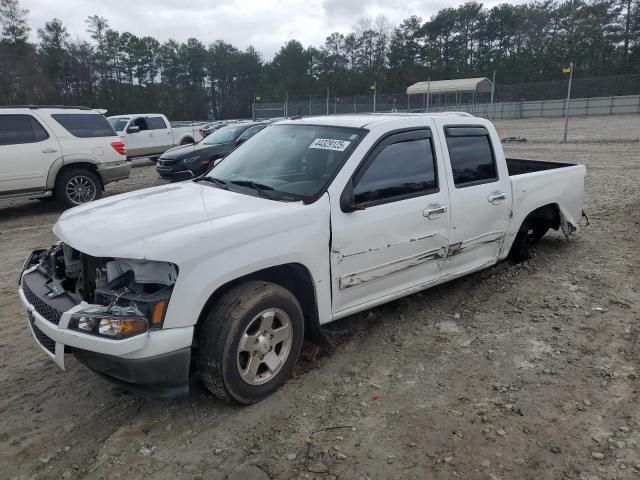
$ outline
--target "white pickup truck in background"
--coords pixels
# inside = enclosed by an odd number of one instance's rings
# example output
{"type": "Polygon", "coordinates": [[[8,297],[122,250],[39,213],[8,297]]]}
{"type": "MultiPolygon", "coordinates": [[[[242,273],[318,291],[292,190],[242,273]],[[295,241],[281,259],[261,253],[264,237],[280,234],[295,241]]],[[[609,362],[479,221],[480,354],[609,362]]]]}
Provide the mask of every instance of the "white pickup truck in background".
{"type": "Polygon", "coordinates": [[[200,128],[203,123],[191,122],[180,122],[171,124],[165,115],[159,114],[131,114],[127,115],[111,116],[107,118],[114,129],[126,146],[128,157],[151,156],[158,156],[168,149],[178,145],[183,145],[197,143],[203,138],[200,128]]]}
{"type": "Polygon", "coordinates": [[[516,260],[526,258],[530,245],[541,238],[549,228],[562,230],[567,236],[576,231],[582,213],[585,167],[581,165],[505,158],[498,134],[490,121],[463,114],[377,114],[298,118],[271,124],[241,145],[205,175],[196,179],[119,195],[68,211],[55,223],[54,233],[61,242],[47,250],[34,251],[25,263],[18,292],[28,312],[30,330],[45,353],[64,369],[64,353],[72,352],[83,364],[116,382],[160,396],[186,393],[190,375],[196,373],[210,391],[228,401],[250,404],[268,396],[284,383],[299,356],[304,336],[317,343],[323,343],[321,325],[488,267],[510,255],[516,260]]]}

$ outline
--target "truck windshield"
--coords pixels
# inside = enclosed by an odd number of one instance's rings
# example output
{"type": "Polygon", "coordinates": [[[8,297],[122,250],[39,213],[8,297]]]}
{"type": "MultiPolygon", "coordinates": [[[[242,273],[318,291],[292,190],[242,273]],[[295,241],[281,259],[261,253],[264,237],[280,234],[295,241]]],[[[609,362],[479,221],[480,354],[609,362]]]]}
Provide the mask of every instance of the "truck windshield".
{"type": "Polygon", "coordinates": [[[123,131],[130,119],[121,117],[122,118],[109,118],[108,120],[112,127],[116,132],[120,132],[123,131]]]}
{"type": "Polygon", "coordinates": [[[228,188],[236,190],[238,185],[244,188],[237,190],[249,194],[260,194],[278,200],[311,200],[323,191],[366,133],[363,129],[325,126],[285,124],[271,126],[262,130],[229,155],[209,172],[208,176],[224,183],[228,188]]]}
{"type": "Polygon", "coordinates": [[[215,131],[205,138],[201,143],[207,145],[213,145],[217,144],[228,143],[234,141],[246,130],[246,126],[228,126],[219,129],[215,131]]]}

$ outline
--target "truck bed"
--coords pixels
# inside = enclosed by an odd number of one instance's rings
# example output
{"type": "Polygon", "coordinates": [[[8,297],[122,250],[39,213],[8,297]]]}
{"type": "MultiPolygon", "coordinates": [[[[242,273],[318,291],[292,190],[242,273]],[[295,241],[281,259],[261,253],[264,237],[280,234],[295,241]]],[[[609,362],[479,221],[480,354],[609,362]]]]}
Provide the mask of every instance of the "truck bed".
{"type": "Polygon", "coordinates": [[[574,166],[577,164],[562,163],[557,162],[534,160],[511,158],[506,158],[509,175],[513,176],[548,170],[556,169],[574,166]]]}

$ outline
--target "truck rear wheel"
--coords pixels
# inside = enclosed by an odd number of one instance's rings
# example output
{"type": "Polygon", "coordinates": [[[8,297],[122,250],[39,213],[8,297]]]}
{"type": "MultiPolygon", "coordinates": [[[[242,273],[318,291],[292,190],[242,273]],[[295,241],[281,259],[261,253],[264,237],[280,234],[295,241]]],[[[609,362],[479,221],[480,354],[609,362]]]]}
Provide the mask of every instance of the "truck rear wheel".
{"type": "Polygon", "coordinates": [[[69,168],[61,173],[56,180],[54,191],[55,198],[69,207],[74,207],[100,198],[102,194],[102,186],[98,175],[88,169],[82,168],[69,168]]]}
{"type": "Polygon", "coordinates": [[[302,310],[296,297],[286,289],[276,284],[260,281],[250,281],[234,287],[222,297],[208,313],[198,333],[197,364],[201,379],[208,390],[225,401],[246,404],[254,403],[265,398],[282,386],[290,374],[300,353],[304,336],[304,322],[302,310]]]}

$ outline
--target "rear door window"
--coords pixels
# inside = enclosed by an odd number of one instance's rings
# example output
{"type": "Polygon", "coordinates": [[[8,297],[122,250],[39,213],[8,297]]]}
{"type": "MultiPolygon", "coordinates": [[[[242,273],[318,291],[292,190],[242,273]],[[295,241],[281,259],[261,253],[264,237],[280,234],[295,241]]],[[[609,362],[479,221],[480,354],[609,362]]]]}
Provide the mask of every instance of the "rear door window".
{"type": "Polygon", "coordinates": [[[367,161],[362,172],[357,174],[354,186],[354,198],[357,204],[368,203],[384,203],[436,192],[438,188],[436,166],[430,131],[422,130],[393,135],[387,139],[373,152],[372,159],[367,161]]]}
{"type": "Polygon", "coordinates": [[[161,129],[166,129],[168,128],[163,118],[159,117],[148,117],[147,120],[150,129],[154,130],[161,129]]]}
{"type": "Polygon", "coordinates": [[[50,137],[47,132],[37,120],[30,115],[0,115],[0,145],[8,145],[34,143],[45,140],[50,137]]]}
{"type": "Polygon", "coordinates": [[[455,187],[460,188],[497,181],[498,175],[493,151],[488,131],[483,127],[445,127],[446,138],[455,187]]]}
{"type": "Polygon", "coordinates": [[[71,134],[76,137],[82,138],[103,137],[116,136],[115,132],[105,117],[99,114],[53,114],[52,117],[71,134]]]}

